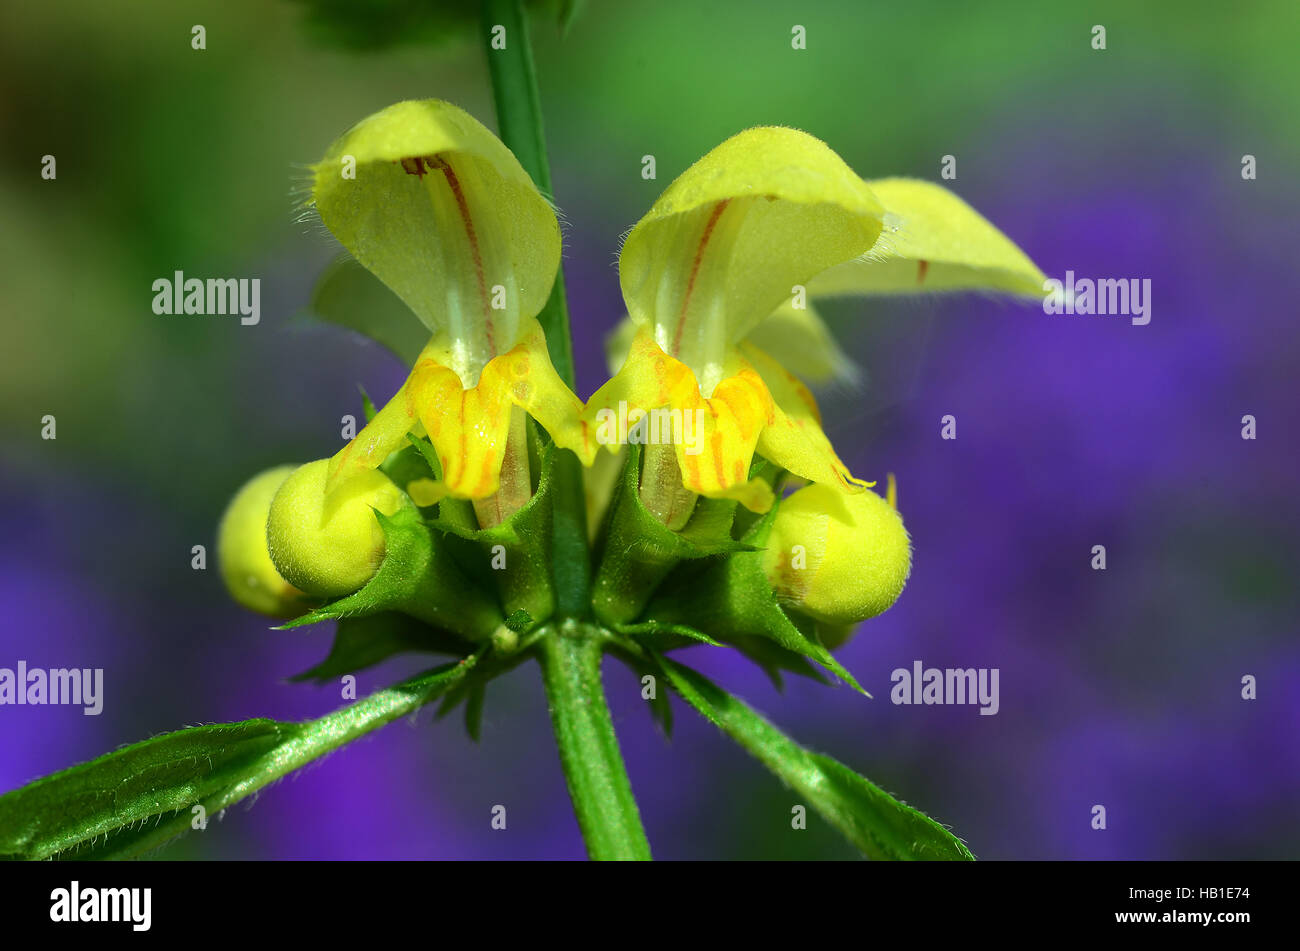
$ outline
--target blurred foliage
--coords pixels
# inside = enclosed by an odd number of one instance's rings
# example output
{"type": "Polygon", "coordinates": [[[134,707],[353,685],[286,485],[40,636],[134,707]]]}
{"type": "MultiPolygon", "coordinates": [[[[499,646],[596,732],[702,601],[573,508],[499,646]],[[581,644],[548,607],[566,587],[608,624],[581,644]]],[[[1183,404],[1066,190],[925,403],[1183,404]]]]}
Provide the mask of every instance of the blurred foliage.
{"type": "MultiPolygon", "coordinates": [[[[480,0],[295,0],[307,8],[306,26],[313,37],[329,44],[360,51],[372,51],[399,44],[438,43],[471,37],[480,24],[480,0]]],[[[528,4],[539,18],[550,18],[567,29],[581,0],[532,0],[528,4]]]]}

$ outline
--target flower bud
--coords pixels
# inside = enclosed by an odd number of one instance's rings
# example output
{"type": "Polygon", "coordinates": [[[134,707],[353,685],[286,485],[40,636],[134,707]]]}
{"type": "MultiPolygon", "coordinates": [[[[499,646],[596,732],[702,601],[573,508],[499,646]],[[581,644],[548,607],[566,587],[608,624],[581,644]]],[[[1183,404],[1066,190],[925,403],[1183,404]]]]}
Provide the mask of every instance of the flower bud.
{"type": "Polygon", "coordinates": [[[219,525],[217,547],[219,570],[229,593],[236,602],[252,610],[278,618],[294,617],[305,612],[312,605],[302,591],[289,584],[277,571],[268,552],[266,527],[273,496],[295,467],[286,465],[267,470],[255,476],[242,486],[228,505],[219,525]]]}
{"type": "Polygon", "coordinates": [[[798,490],[781,502],[768,539],[763,561],[765,574],[782,602],[805,615],[831,625],[849,624],[876,616],[892,605],[902,592],[910,571],[910,541],[897,511],[884,499],[869,490],[849,495],[834,487],[814,483],[798,490]]]}
{"type": "Polygon", "coordinates": [[[376,573],[385,553],[384,535],[372,509],[389,516],[405,505],[412,504],[401,490],[379,470],[361,470],[332,492],[327,510],[325,491],[329,460],[324,458],[299,467],[283,482],[271,503],[266,534],[271,560],[284,578],[302,590],[323,597],[340,597],[360,589],[376,573]]]}

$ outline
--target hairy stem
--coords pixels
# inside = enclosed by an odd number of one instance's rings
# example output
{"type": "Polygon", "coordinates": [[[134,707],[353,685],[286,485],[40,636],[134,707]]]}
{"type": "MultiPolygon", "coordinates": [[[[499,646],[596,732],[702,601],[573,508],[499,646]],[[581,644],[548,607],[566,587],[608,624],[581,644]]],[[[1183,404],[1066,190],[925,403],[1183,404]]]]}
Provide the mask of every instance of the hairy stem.
{"type": "MultiPolygon", "coordinates": [[[[486,48],[500,136],[548,199],[553,199],[540,104],[525,12],[521,0],[483,0],[482,12],[485,38],[499,25],[505,28],[505,49],[486,48]]],[[[591,562],[588,546],[582,465],[572,451],[560,450],[555,458],[554,555],[557,608],[564,617],[584,617],[589,614],[591,562]]],[[[552,364],[571,390],[575,385],[571,337],[562,268],[557,273],[549,299],[537,318],[544,331],[552,364]]]]}
{"type": "Polygon", "coordinates": [[[576,624],[547,631],[538,644],[552,723],[573,806],[591,858],[599,860],[648,860],[652,855],[642,827],[637,805],[626,773],[601,682],[601,645],[595,628],[576,624]]]}

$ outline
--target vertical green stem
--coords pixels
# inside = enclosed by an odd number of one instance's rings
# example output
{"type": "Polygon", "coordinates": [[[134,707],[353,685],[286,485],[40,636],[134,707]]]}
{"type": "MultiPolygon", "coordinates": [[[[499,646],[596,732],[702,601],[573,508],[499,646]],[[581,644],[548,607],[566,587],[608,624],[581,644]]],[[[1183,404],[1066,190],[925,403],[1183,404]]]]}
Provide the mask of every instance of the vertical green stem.
{"type": "MultiPolygon", "coordinates": [[[[505,28],[505,49],[493,49],[489,44],[487,54],[500,137],[512,151],[548,200],[554,200],[546,149],[539,96],[526,17],[521,0],[484,0],[482,8],[486,35],[490,37],[495,26],[505,28]]],[[[558,273],[548,302],[537,318],[545,331],[552,364],[571,389],[575,386],[574,364],[562,269],[558,273]]]]}
{"type": "MultiPolygon", "coordinates": [[[[556,455],[553,544],[557,607],[561,621],[542,636],[538,649],[556,741],[574,808],[590,856],[594,859],[650,859],[650,851],[618,745],[601,680],[601,647],[597,630],[575,620],[590,615],[590,562],[581,461],[570,451],[561,451],[556,455]]],[[[548,199],[554,200],[547,158],[538,90],[522,0],[483,0],[484,35],[491,38],[495,27],[504,27],[504,50],[486,45],[500,136],[548,199]]],[[[575,388],[571,335],[562,269],[558,272],[549,300],[537,318],[546,335],[552,365],[571,388],[575,388]]]]}
{"type": "Polygon", "coordinates": [[[644,860],[652,858],[622,758],[601,683],[601,646],[593,630],[581,625],[548,630],[538,645],[552,722],[572,802],[590,857],[599,860],[644,860]]]}
{"type": "MultiPolygon", "coordinates": [[[[521,0],[483,0],[484,36],[500,136],[549,200],[553,198],[538,91],[525,12],[521,0]],[[489,40],[496,26],[504,27],[505,49],[493,49],[489,40]]],[[[558,452],[555,462],[554,555],[557,607],[562,616],[583,617],[589,614],[591,569],[581,463],[574,454],[566,450],[558,452]]],[[[537,318],[545,333],[552,364],[571,389],[576,388],[567,303],[561,267],[546,305],[537,318]]]]}

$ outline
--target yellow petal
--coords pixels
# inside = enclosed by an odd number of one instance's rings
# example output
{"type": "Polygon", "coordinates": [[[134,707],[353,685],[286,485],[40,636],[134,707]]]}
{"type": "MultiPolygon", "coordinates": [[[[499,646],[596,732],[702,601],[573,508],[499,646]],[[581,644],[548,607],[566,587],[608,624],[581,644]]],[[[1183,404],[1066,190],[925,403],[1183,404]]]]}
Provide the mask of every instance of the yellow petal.
{"type": "Polygon", "coordinates": [[[829,328],[812,305],[797,308],[788,300],[760,322],[746,337],[744,342],[770,353],[780,354],[782,365],[796,376],[815,384],[837,382],[854,383],[860,376],[857,366],[839,346],[829,328]]]}
{"type": "Polygon", "coordinates": [[[452,351],[452,366],[470,386],[487,360],[509,350],[518,340],[525,320],[536,315],[546,302],[560,262],[560,235],[555,213],[509,149],[475,118],[447,102],[427,100],[400,102],[365,119],[336,141],[314,169],[312,200],[323,221],[355,258],[389,286],[452,351]]]}
{"type": "Polygon", "coordinates": [[[819,409],[812,395],[804,385],[771,356],[751,345],[744,345],[741,351],[761,377],[773,401],[772,418],[762,431],[757,448],[762,456],[806,480],[838,487],[845,492],[854,493],[874,483],[856,479],[838,456],[822,428],[819,409]]]}
{"type": "Polygon", "coordinates": [[[362,473],[377,468],[391,453],[407,444],[406,435],[420,425],[408,378],[398,392],[362,429],[356,436],[329,460],[325,485],[327,504],[335,498],[340,487],[362,473]]]}
{"type": "Polygon", "coordinates": [[[865,258],[841,264],[822,273],[809,284],[810,295],[833,295],[978,290],[1042,297],[1045,275],[1010,239],[959,197],[938,184],[907,178],[886,178],[867,182],[891,216],[879,242],[865,258]]]}
{"type": "Polygon", "coordinates": [[[637,332],[637,325],[629,316],[624,316],[610,333],[605,338],[604,345],[607,369],[610,376],[616,374],[626,361],[633,341],[637,332]]]}
{"type": "Polygon", "coordinates": [[[749,470],[759,438],[773,411],[773,403],[760,377],[742,361],[733,360],[733,373],[722,380],[708,399],[701,394],[698,380],[688,366],[666,354],[643,329],[634,337],[625,366],[588,401],[585,412],[586,426],[597,444],[618,453],[628,436],[624,428],[635,425],[642,414],[649,414],[643,438],[655,443],[672,442],[685,489],[707,497],[735,499],[753,511],[767,511],[774,499],[770,486],[760,478],[749,479],[749,470]]]}
{"type": "Polygon", "coordinates": [[[589,465],[598,450],[582,421],[583,405],[562,380],[550,362],[544,332],[535,319],[524,320],[522,338],[512,349],[488,362],[474,387],[464,387],[447,351],[433,344],[427,345],[402,388],[330,462],[327,495],[332,498],[352,477],[380,465],[391,452],[407,445],[407,433],[429,435],[442,467],[442,480],[416,480],[414,497],[420,506],[431,505],[447,495],[470,499],[488,498],[498,490],[512,407],[517,405],[534,418],[561,448],[572,449],[589,465]]]}
{"type": "MultiPolygon", "coordinates": [[[[411,400],[438,456],[442,471],[441,492],[458,498],[485,499],[498,491],[501,468],[504,461],[512,407],[519,406],[535,419],[561,448],[572,449],[589,463],[597,448],[589,440],[582,422],[582,404],[559,377],[550,362],[543,331],[535,320],[529,319],[523,339],[508,352],[491,360],[484,368],[476,385],[466,389],[453,369],[427,358],[418,362],[408,383],[411,400]]],[[[422,485],[421,494],[425,499],[434,498],[438,490],[422,485]]]]}
{"type": "MultiPolygon", "coordinates": [[[[829,328],[812,304],[796,309],[788,299],[753,328],[744,340],[764,350],[781,354],[783,365],[797,376],[816,384],[836,382],[855,384],[860,376],[859,368],[839,346],[829,328]]],[[[637,330],[636,322],[625,316],[605,338],[605,353],[609,374],[614,375],[624,363],[637,330]]]]}
{"type": "Polygon", "coordinates": [[[881,229],[884,209],[871,190],[827,145],[810,135],[789,128],[763,127],[743,131],[712,150],[673,182],[626,238],[620,257],[620,281],[630,315],[639,325],[652,328],[660,347],[692,366],[708,394],[723,374],[727,351],[792,293],[792,288],[835,264],[858,257],[871,249],[881,229]]]}

